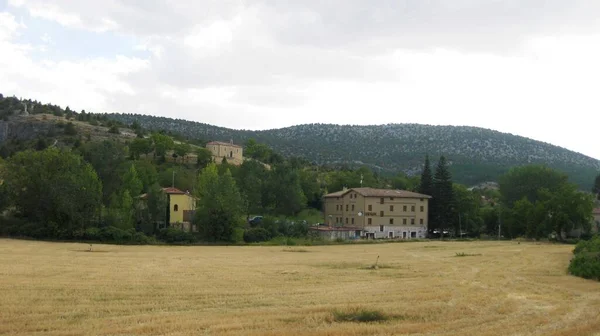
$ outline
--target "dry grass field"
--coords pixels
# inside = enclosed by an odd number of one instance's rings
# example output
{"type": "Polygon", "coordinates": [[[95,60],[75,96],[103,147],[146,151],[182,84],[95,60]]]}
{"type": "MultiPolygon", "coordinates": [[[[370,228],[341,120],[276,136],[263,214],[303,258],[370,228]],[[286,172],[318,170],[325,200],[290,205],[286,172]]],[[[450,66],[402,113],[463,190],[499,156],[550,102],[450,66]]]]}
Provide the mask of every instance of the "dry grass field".
{"type": "Polygon", "coordinates": [[[0,334],[17,335],[375,335],[600,335],[600,283],[565,275],[573,246],[507,242],[439,242],[303,247],[186,247],[94,245],[92,253],[85,244],[5,240],[0,241],[0,334]],[[336,321],[333,311],[347,311],[365,309],[382,312],[390,318],[386,321],[366,323],[336,321]],[[369,269],[379,255],[380,269],[369,269]]]}

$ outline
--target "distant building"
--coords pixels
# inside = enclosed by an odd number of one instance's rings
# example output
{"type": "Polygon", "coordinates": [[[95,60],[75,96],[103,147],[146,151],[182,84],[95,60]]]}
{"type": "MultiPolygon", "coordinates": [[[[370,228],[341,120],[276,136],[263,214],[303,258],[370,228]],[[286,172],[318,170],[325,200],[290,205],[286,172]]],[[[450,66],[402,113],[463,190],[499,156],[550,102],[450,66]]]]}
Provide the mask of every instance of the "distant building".
{"type": "MultiPolygon", "coordinates": [[[[168,187],[166,188],[162,188],[163,192],[167,195],[167,207],[168,207],[166,223],[171,227],[177,228],[187,232],[194,231],[198,231],[192,223],[196,207],[196,198],[188,192],[185,192],[173,187],[168,187]]],[[[140,196],[142,200],[146,199],[147,193],[140,196]]]]}
{"type": "Polygon", "coordinates": [[[591,231],[593,233],[599,233],[600,231],[600,208],[595,208],[592,213],[593,215],[593,219],[591,231]]]}
{"type": "Polygon", "coordinates": [[[207,143],[206,148],[211,151],[216,163],[220,163],[224,157],[229,163],[237,164],[241,164],[243,161],[243,149],[241,146],[233,144],[233,141],[227,142],[212,141],[212,142],[207,143]]]}
{"type": "Polygon", "coordinates": [[[357,235],[364,238],[393,238],[408,239],[425,238],[427,234],[428,222],[428,203],[431,196],[403,190],[397,190],[366,188],[352,188],[325,195],[324,200],[324,211],[326,224],[329,229],[319,228],[312,229],[334,232],[346,231],[348,236],[357,235]]]}

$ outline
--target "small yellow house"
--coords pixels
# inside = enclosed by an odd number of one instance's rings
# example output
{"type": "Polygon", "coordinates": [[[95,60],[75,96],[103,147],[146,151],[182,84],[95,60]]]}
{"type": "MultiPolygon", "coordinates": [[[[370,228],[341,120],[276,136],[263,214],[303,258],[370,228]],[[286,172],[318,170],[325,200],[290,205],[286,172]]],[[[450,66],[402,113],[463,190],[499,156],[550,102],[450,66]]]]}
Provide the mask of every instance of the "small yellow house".
{"type": "MultiPolygon", "coordinates": [[[[166,223],[171,227],[177,228],[187,232],[194,231],[198,231],[192,223],[192,221],[196,208],[196,198],[188,192],[185,192],[173,187],[169,187],[161,189],[166,194],[168,207],[166,223]]],[[[144,194],[139,197],[145,200],[146,194],[144,194]]]]}

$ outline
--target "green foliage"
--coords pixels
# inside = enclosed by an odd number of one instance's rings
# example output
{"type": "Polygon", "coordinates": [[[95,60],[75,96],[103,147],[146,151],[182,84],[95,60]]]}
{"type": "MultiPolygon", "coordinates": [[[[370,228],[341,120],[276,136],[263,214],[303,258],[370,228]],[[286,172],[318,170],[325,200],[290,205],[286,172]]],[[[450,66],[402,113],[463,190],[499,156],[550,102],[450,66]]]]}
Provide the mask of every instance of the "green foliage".
{"type": "Polygon", "coordinates": [[[420,183],[418,191],[423,194],[432,196],[433,192],[434,184],[429,157],[430,156],[426,155],[424,166],[421,176],[420,183]]]}
{"type": "Polygon", "coordinates": [[[9,193],[9,198],[18,213],[29,221],[40,225],[47,233],[48,237],[56,237],[69,236],[76,230],[85,228],[96,215],[98,211],[102,193],[102,185],[92,166],[86,163],[78,156],[70,152],[51,148],[43,151],[27,151],[18,153],[7,161],[3,173],[4,183],[9,193]]]}
{"type": "Polygon", "coordinates": [[[173,139],[169,136],[158,133],[153,133],[151,137],[154,147],[154,151],[155,155],[164,158],[168,150],[173,149],[174,145],[173,139]]]}
{"type": "Polygon", "coordinates": [[[68,122],[70,123],[67,123],[64,129],[64,134],[70,136],[78,135],[77,134],[77,130],[72,122],[68,122]]]}
{"type": "Polygon", "coordinates": [[[251,228],[245,231],[243,236],[243,240],[248,243],[253,243],[267,241],[271,239],[272,237],[270,232],[265,229],[261,227],[256,227],[258,228],[251,228]]]}
{"type": "Polygon", "coordinates": [[[190,151],[191,151],[191,147],[189,144],[185,143],[182,143],[174,145],[174,152],[176,155],[176,156],[181,158],[181,163],[185,162],[185,158],[190,151]]]}
{"type": "Polygon", "coordinates": [[[140,195],[143,189],[143,183],[139,177],[136,169],[134,164],[131,164],[128,171],[123,175],[121,184],[122,190],[125,190],[129,192],[130,196],[135,197],[140,195]]]}
{"type": "Polygon", "coordinates": [[[500,178],[499,184],[503,202],[510,207],[515,202],[522,199],[523,197],[527,198],[530,202],[535,203],[539,197],[538,191],[544,188],[552,192],[556,190],[562,185],[567,182],[567,175],[558,171],[545,166],[537,165],[530,165],[513,168],[500,178]]]}
{"type": "Polygon", "coordinates": [[[229,170],[219,176],[216,164],[211,163],[199,173],[197,195],[199,199],[196,211],[195,223],[197,223],[200,234],[205,240],[212,241],[235,241],[240,238],[235,229],[242,227],[245,210],[243,199],[229,170]]]}
{"type": "Polygon", "coordinates": [[[118,126],[116,125],[112,125],[111,127],[110,125],[108,132],[112,134],[120,134],[120,131],[118,126]]]}
{"type": "Polygon", "coordinates": [[[351,309],[353,310],[345,311],[335,310],[333,313],[333,317],[336,322],[357,322],[362,323],[377,322],[387,321],[390,317],[383,313],[379,311],[366,309],[351,309]]]}
{"type": "Polygon", "coordinates": [[[568,269],[570,274],[589,279],[600,281],[600,236],[596,236],[588,241],[581,240],[576,246],[573,252],[575,257],[571,261],[568,269]]]}
{"type": "Polygon", "coordinates": [[[213,162],[212,152],[209,150],[205,148],[199,148],[196,153],[197,157],[197,160],[196,164],[198,168],[205,168],[209,163],[213,162]]]}
{"type": "Polygon", "coordinates": [[[149,187],[146,200],[147,206],[145,211],[148,216],[144,216],[150,224],[149,232],[154,232],[154,229],[161,223],[166,223],[166,216],[168,209],[168,201],[167,196],[162,189],[157,183],[149,187]]]}
{"type": "Polygon", "coordinates": [[[134,217],[134,210],[133,199],[130,194],[129,190],[125,189],[118,194],[113,194],[111,197],[110,205],[108,209],[108,215],[107,221],[110,225],[118,228],[124,230],[132,229],[134,227],[133,223],[134,217]]]}
{"type": "Polygon", "coordinates": [[[129,145],[129,152],[132,159],[139,159],[141,155],[146,155],[152,152],[153,148],[152,149],[153,144],[151,139],[141,138],[135,138],[129,145]]]}
{"type": "Polygon", "coordinates": [[[193,234],[174,228],[167,228],[165,229],[161,229],[158,234],[158,238],[168,243],[178,243],[180,244],[193,243],[197,241],[197,238],[193,234]]]}
{"type": "Polygon", "coordinates": [[[430,225],[430,229],[448,229],[453,227],[456,222],[454,214],[454,200],[453,185],[445,157],[441,156],[438,162],[433,181],[432,198],[430,201],[430,216],[431,220],[430,225]]]}
{"type": "Polygon", "coordinates": [[[303,192],[298,171],[293,169],[289,166],[285,165],[277,165],[272,168],[268,188],[268,202],[276,213],[292,216],[296,214],[306,206],[306,197],[303,192]]]}
{"type": "Polygon", "coordinates": [[[93,142],[87,143],[80,148],[80,150],[85,160],[91,164],[96,171],[103,184],[103,196],[104,204],[109,204],[112,193],[117,193],[121,188],[121,176],[129,166],[124,165],[127,155],[126,147],[115,141],[110,141],[106,140],[101,142],[93,142]]]}
{"type": "Polygon", "coordinates": [[[596,195],[596,199],[599,200],[600,200],[600,174],[598,174],[595,179],[594,182],[593,189],[592,187],[592,192],[596,195]]]}

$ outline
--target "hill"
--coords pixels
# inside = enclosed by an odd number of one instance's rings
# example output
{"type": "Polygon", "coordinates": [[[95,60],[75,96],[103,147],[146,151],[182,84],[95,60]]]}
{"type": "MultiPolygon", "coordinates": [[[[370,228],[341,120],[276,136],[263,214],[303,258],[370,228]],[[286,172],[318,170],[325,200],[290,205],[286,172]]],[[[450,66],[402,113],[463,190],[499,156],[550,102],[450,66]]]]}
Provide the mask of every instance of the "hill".
{"type": "Polygon", "coordinates": [[[108,118],[127,124],[137,121],[144,129],[165,130],[181,134],[186,137],[215,140],[233,140],[240,144],[251,138],[268,145],[284,156],[298,156],[319,164],[339,166],[368,166],[382,173],[401,171],[413,176],[419,172],[426,152],[434,158],[443,154],[450,160],[453,176],[457,182],[471,185],[482,182],[495,180],[512,166],[528,164],[544,164],[567,173],[573,182],[588,191],[600,167],[599,160],[550,144],[523,137],[482,128],[459,126],[437,126],[414,124],[397,124],[362,126],[319,124],[309,124],[263,131],[237,130],[184,120],[131,114],[107,114],[108,118]]]}

